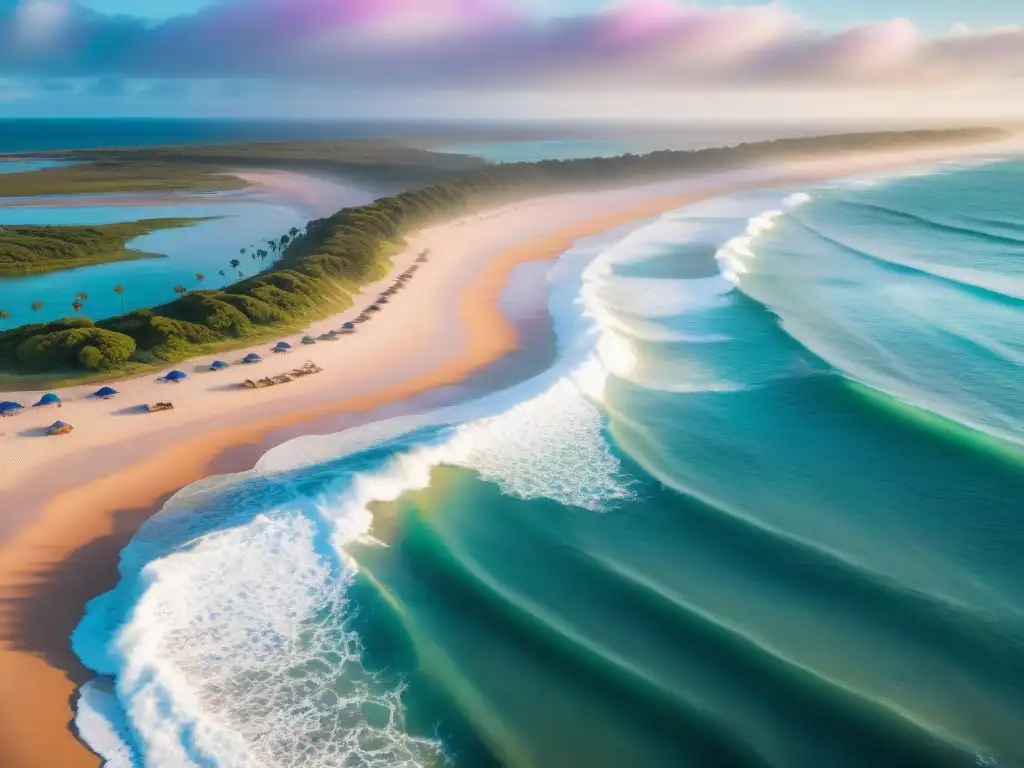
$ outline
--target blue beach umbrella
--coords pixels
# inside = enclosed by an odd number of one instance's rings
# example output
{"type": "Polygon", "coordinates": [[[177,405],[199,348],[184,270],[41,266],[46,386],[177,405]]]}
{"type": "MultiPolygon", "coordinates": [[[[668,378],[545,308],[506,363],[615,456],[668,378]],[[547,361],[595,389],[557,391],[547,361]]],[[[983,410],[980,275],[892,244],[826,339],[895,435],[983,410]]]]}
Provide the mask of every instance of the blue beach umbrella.
{"type": "Polygon", "coordinates": [[[351,322],[347,322],[343,324],[342,328],[346,330],[350,330],[355,329],[355,323],[351,322]]]}
{"type": "Polygon", "coordinates": [[[105,386],[93,393],[90,397],[105,399],[118,395],[120,393],[111,387],[105,386]]]}
{"type": "Polygon", "coordinates": [[[187,374],[179,370],[173,370],[162,378],[163,381],[174,382],[178,382],[184,380],[188,378],[187,374]]]}
{"type": "Polygon", "coordinates": [[[42,396],[38,402],[33,405],[33,407],[42,407],[56,405],[60,406],[61,401],[58,395],[51,393],[47,393],[42,396]]]}
{"type": "Polygon", "coordinates": [[[254,363],[261,362],[262,358],[259,354],[255,353],[248,353],[243,359],[243,363],[254,363]]]}
{"type": "Polygon", "coordinates": [[[292,346],[286,342],[282,341],[277,343],[273,349],[274,352],[287,352],[292,350],[292,346]]]}
{"type": "Polygon", "coordinates": [[[212,363],[209,367],[211,371],[219,371],[225,369],[229,367],[228,363],[224,361],[217,360],[212,363]]]}
{"type": "Polygon", "coordinates": [[[0,416],[8,416],[16,414],[25,409],[21,404],[11,401],[4,401],[0,403],[0,416]]]}

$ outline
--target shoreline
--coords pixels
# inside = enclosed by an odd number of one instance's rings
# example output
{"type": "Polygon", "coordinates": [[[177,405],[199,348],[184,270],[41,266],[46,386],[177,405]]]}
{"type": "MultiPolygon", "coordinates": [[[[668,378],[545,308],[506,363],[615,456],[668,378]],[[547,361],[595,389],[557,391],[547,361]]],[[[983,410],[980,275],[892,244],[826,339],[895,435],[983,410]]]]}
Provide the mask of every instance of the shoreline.
{"type": "MultiPolygon", "coordinates": [[[[282,387],[230,394],[232,410],[207,420],[181,418],[172,430],[166,421],[151,421],[142,432],[118,431],[76,452],[71,440],[58,443],[60,457],[41,456],[39,447],[61,438],[22,439],[31,455],[17,463],[30,470],[28,478],[12,483],[19,466],[0,456],[0,486],[6,499],[18,498],[19,511],[4,510],[0,522],[0,585],[4,608],[0,618],[0,682],[9,689],[0,706],[0,763],[12,766],[96,766],[99,760],[80,743],[68,727],[76,685],[91,677],[69,650],[69,638],[86,601],[115,585],[117,556],[134,532],[174,491],[204,476],[246,470],[289,430],[307,429],[322,417],[370,412],[461,381],[517,348],[520,339],[496,301],[518,265],[555,258],[579,239],[650,218],[698,200],[756,187],[785,186],[931,160],[901,156],[900,162],[846,158],[846,163],[816,163],[773,170],[746,181],[737,173],[627,188],[541,197],[432,227],[410,238],[409,246],[396,260],[396,270],[411,262],[420,248],[432,242],[435,256],[390,306],[355,336],[369,338],[368,353],[390,342],[391,379],[376,371],[361,391],[356,386],[339,400],[331,366],[321,374],[282,387]],[[448,241],[476,239],[487,245],[482,255],[473,253],[473,243],[462,245],[463,262],[453,257],[446,266],[440,258],[449,247],[435,244],[447,234],[448,241]],[[399,305],[419,290],[420,305],[415,329],[400,321],[399,305]],[[457,352],[447,355],[431,337],[438,331],[452,333],[457,352]],[[426,293],[435,264],[441,264],[434,292],[426,293]],[[447,306],[436,298],[447,288],[453,295],[447,306]],[[262,404],[267,412],[254,422],[250,416],[262,404]],[[295,408],[291,395],[306,401],[295,408]],[[107,474],[96,478],[98,464],[107,474]],[[431,305],[436,316],[424,318],[431,305]]],[[[121,391],[155,392],[151,381],[133,380],[121,391]]],[[[375,283],[363,291],[371,297],[381,286],[375,283]]],[[[963,156],[965,150],[956,150],[940,159],[963,156]]],[[[329,343],[343,350],[350,340],[329,343]]],[[[264,364],[256,374],[275,373],[264,364]]],[[[341,317],[315,325],[337,325],[341,317]]],[[[162,413],[137,417],[160,420],[162,413]]],[[[293,356],[288,368],[303,361],[293,356]]],[[[66,405],[60,416],[72,418],[66,405]]],[[[237,377],[234,368],[221,376],[237,377]]],[[[229,400],[199,393],[205,399],[229,400]]],[[[417,308],[410,300],[406,314],[417,308]]]]}

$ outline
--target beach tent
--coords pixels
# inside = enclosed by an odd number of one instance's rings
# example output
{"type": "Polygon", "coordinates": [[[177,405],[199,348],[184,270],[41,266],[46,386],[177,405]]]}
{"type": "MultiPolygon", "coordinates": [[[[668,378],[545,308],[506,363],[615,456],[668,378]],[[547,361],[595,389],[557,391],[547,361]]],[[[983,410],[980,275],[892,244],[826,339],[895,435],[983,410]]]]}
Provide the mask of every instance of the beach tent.
{"type": "Polygon", "coordinates": [[[93,393],[91,397],[103,399],[107,399],[119,394],[118,391],[109,386],[105,386],[93,393]]]}
{"type": "Polygon", "coordinates": [[[179,370],[173,370],[170,372],[161,379],[162,381],[173,382],[178,382],[184,380],[188,378],[187,374],[179,370]]]}
{"type": "Polygon", "coordinates": [[[63,421],[57,421],[48,428],[49,435],[57,435],[68,434],[73,430],[73,426],[63,421]]]}
{"type": "Polygon", "coordinates": [[[301,343],[307,345],[316,343],[316,340],[311,337],[307,335],[302,338],[301,343]]]}
{"type": "Polygon", "coordinates": [[[47,393],[42,396],[38,402],[33,405],[33,407],[42,407],[55,405],[60,406],[61,402],[60,398],[55,394],[51,393],[47,393]]]}
{"type": "Polygon", "coordinates": [[[255,353],[249,353],[243,358],[242,363],[254,363],[261,362],[262,358],[259,354],[255,353]]]}
{"type": "Polygon", "coordinates": [[[211,371],[219,371],[225,369],[229,367],[228,363],[224,361],[217,360],[212,363],[209,367],[211,371]]]}
{"type": "Polygon", "coordinates": [[[11,401],[0,402],[0,416],[12,416],[24,410],[24,407],[19,403],[11,401]]]}
{"type": "Polygon", "coordinates": [[[276,344],[272,350],[276,353],[280,353],[289,352],[292,350],[292,346],[288,342],[281,341],[276,344]]]}

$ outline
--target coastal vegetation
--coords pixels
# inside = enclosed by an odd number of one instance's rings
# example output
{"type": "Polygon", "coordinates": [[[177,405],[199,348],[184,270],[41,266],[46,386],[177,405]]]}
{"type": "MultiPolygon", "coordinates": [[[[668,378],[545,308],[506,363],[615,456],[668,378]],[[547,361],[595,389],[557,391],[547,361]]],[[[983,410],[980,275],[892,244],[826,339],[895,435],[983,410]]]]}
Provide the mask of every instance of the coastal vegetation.
{"type": "Polygon", "coordinates": [[[284,254],[265,271],[218,290],[188,290],[178,285],[179,298],[162,306],[135,311],[95,323],[82,318],[28,325],[0,333],[0,369],[12,373],[82,374],[99,371],[121,374],[223,348],[241,346],[350,306],[359,285],[385,276],[391,255],[399,249],[406,235],[430,223],[488,205],[561,190],[617,184],[748,167],[798,156],[833,157],[843,152],[897,150],[999,139],[1002,133],[988,129],[856,134],[772,141],[693,151],[667,151],[618,157],[489,166],[449,180],[413,189],[310,222],[304,230],[274,243],[284,254]]]}
{"type": "Polygon", "coordinates": [[[0,174],[0,197],[35,197],[49,195],[89,195],[119,193],[124,194],[142,193],[207,192],[243,189],[248,185],[239,178],[224,173],[222,169],[183,163],[139,162],[124,162],[98,160],[18,173],[0,174]]]}
{"type": "Polygon", "coordinates": [[[0,226],[0,278],[50,272],[103,263],[155,257],[160,255],[126,248],[127,242],[137,237],[164,229],[184,227],[205,219],[191,218],[160,218],[131,222],[90,226],[58,226],[12,225],[0,226]]]}
{"type": "Polygon", "coordinates": [[[473,157],[437,153],[384,141],[287,142],[81,150],[42,153],[31,156],[37,159],[66,160],[69,164],[47,169],[0,175],[0,196],[29,197],[46,195],[225,191],[243,189],[248,185],[231,173],[241,168],[286,170],[342,176],[370,186],[379,185],[383,193],[399,186],[427,184],[456,176],[484,166],[484,161],[473,157]]]}

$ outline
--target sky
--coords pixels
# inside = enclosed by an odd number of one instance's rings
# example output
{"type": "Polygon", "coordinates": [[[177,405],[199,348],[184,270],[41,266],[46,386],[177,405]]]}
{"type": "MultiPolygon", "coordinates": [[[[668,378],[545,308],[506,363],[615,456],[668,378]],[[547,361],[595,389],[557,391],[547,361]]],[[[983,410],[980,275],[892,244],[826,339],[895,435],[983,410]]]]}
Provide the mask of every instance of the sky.
{"type": "Polygon", "coordinates": [[[562,118],[761,121],[816,120],[974,121],[1024,117],[1024,0],[781,0],[185,0],[0,0],[0,115],[163,115],[299,117],[562,118]]]}
{"type": "MultiPolygon", "coordinates": [[[[914,20],[919,27],[934,33],[940,33],[959,23],[982,27],[1011,24],[1024,24],[1024,2],[1020,0],[860,0],[853,2],[838,0],[793,0],[786,5],[798,13],[826,27],[838,27],[866,20],[903,16],[914,20]]],[[[221,0],[87,0],[83,5],[105,13],[140,15],[157,19],[192,13],[216,4],[221,0]]],[[[612,4],[603,0],[524,0],[522,4],[548,15],[568,15],[596,10],[612,4]]],[[[735,1],[723,0],[719,2],[706,2],[707,7],[743,4],[735,1]]]]}

